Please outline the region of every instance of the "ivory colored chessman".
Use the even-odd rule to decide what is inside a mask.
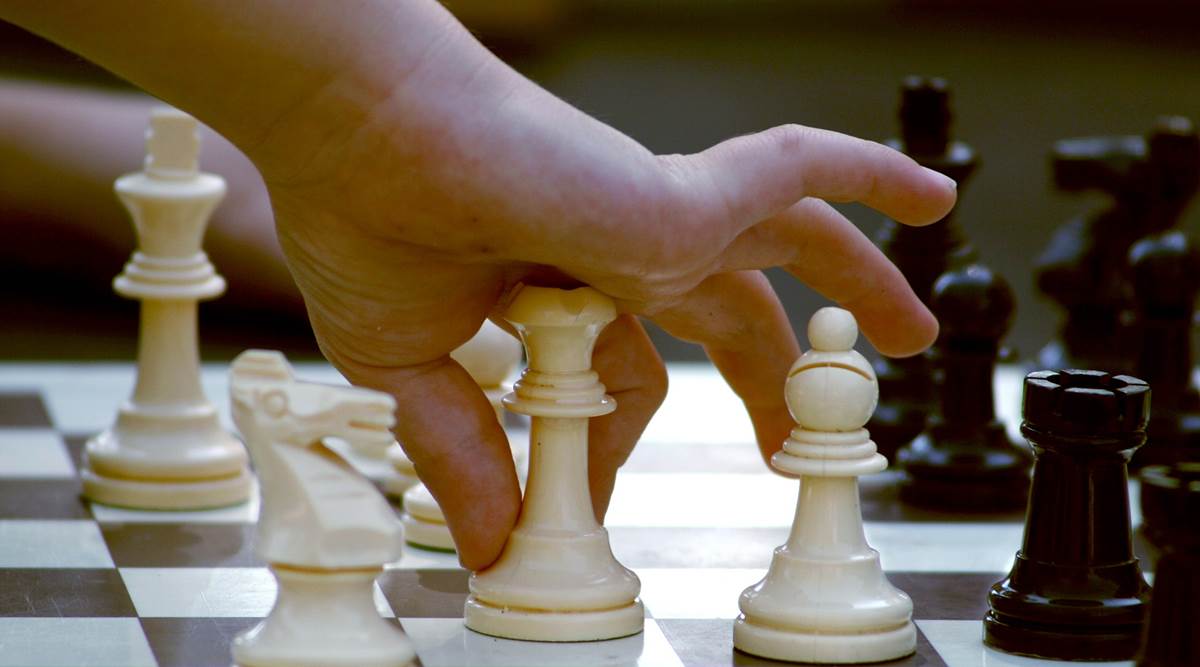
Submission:
[[[500,399],[512,389],[507,383],[521,360],[521,345],[514,337],[490,321],[485,320],[479,331],[466,343],[452,352],[450,356],[463,367],[484,392],[496,411],[497,420],[504,425],[504,410]],[[387,453],[396,473],[384,487],[388,495],[401,496],[405,513],[402,518],[406,540],[415,546],[444,551],[455,551],[455,545],[443,514],[432,494],[417,478],[415,468],[397,443]],[[512,443],[514,461],[520,468],[524,458],[524,448]]]
[[[374,582],[386,564],[398,560],[402,551],[402,528],[389,504],[372,483],[322,441],[337,436],[354,446],[385,447],[392,439],[395,403],[391,397],[373,390],[297,382],[286,359],[279,352],[252,350],[240,354],[231,367],[230,390],[234,419],[248,447],[261,480],[262,505],[258,525],[257,550],[278,581],[278,595],[273,609],[262,622],[233,640],[233,656],[238,667],[399,667],[410,664],[415,656],[414,647],[397,625],[381,617],[374,603]]]
[[[748,654],[779,660],[812,663],[856,663],[888,661],[914,653],[916,640],[911,598],[891,585],[882,572],[878,553],[868,545],[864,533],[856,477],[882,471],[888,466],[864,427],[877,405],[878,383],[870,362],[852,348],[858,336],[857,322],[848,311],[833,307],[820,309],[809,322],[808,335],[812,347],[790,369],[785,392],[789,410],[798,424],[771,462],[778,470],[800,476],[800,490],[794,523],[787,543],[776,549],[766,578],[743,592],[738,603],[742,613],[734,625],[734,647]]]
[[[177,110],[164,107],[153,110],[147,135],[147,153],[143,171],[123,176],[115,182],[116,193],[130,212],[140,245],[113,284],[117,294],[141,301],[137,382],[131,398],[120,406],[114,425],[86,443],[82,475],[84,496],[99,503],[145,509],[182,510],[209,508],[239,503],[249,499],[253,480],[242,444],[221,427],[215,407],[206,398],[200,385],[197,337],[197,301],[217,297],[225,290],[225,281],[216,274],[200,244],[210,214],[226,193],[226,185],[220,177],[198,171],[199,136],[197,120]]]
[[[563,642],[601,640],[631,635],[643,631],[644,615],[638,578],[614,559],[606,530],[595,519],[587,475],[589,418],[611,413],[617,406],[591,367],[592,350],[601,329],[617,316],[612,300],[591,288],[564,290],[528,286],[521,288],[504,317],[519,331],[526,348],[529,365],[503,402],[508,409],[531,417],[529,474],[520,517],[497,563],[469,578],[470,595],[465,606],[465,626],[480,633],[514,639]]]

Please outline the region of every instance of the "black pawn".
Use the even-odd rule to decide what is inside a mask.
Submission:
[[[977,165],[976,153],[969,145],[951,139],[950,129],[952,118],[947,84],[943,79],[912,76],[902,83],[899,113],[901,137],[887,143],[923,165],[947,175],[957,181],[960,192]],[[952,211],[945,218],[928,226],[914,227],[886,219],[876,240],[881,249],[899,268],[919,298],[928,304],[934,283],[943,272],[973,262],[977,254],[966,238]],[[902,359],[878,358],[874,364],[880,387],[881,401],[868,426],[881,453],[891,458],[898,447],[912,441],[924,427],[926,415],[933,410],[936,401],[927,360],[922,354]]]
[[[930,305],[942,326],[930,356],[937,380],[936,393],[939,401],[923,433],[896,454],[904,473],[900,494],[904,501],[925,506],[963,510],[988,511],[1021,508],[1027,499],[1031,458],[1027,451],[1011,442],[1002,423],[996,419],[994,410],[993,377],[1000,349],[1000,341],[1010,327],[1015,307],[1012,290],[1004,279],[983,265],[976,264],[943,274],[933,286]]]
[[[1141,472],[1143,518],[1150,534],[1162,551],[1155,572],[1155,583],[1151,598],[1147,630],[1141,653],[1137,661],[1137,667],[1192,667],[1200,664],[1200,533],[1200,463],[1167,466],[1150,466]]]
[[[1182,232],[1172,232],[1146,238],[1135,244],[1129,253],[1136,298],[1135,330],[1140,342],[1135,372],[1154,388],[1154,408],[1147,430],[1148,442],[1133,458],[1133,466],[1187,461],[1200,462],[1200,396],[1193,382],[1192,337],[1194,307],[1200,287],[1200,253]]]
[[[1151,388],[1140,379],[1097,371],[1037,371],[1025,377],[1022,431],[1036,454],[1023,543],[1009,577],[994,585],[987,596],[990,610],[984,621],[984,643],[1005,652],[1054,659],[1091,661],[1132,659],[1140,646],[1149,590],[1133,552],[1126,466],[1132,452],[1144,442]]]
[[[1132,372],[1133,355],[1126,353],[1134,344],[1128,322],[1133,306],[1132,288],[1125,261],[1131,245],[1140,238],[1172,228],[1200,188],[1200,138],[1190,120],[1180,117],[1160,117],[1147,136],[1105,136],[1063,140],[1055,144],[1052,156],[1055,184],[1064,191],[1099,191],[1111,197],[1109,206],[1071,220],[1060,227],[1037,262],[1036,277],[1038,289],[1064,309],[1066,316],[1058,336],[1039,353],[1039,364],[1049,368],[1093,368],[1116,372]]]

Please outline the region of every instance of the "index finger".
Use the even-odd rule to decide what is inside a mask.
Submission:
[[[735,225],[745,228],[807,197],[814,197],[837,202],[861,202],[902,223],[916,225],[930,224],[944,217],[955,204],[956,184],[951,178],[920,165],[903,153],[878,143],[835,132],[796,125],[784,125],[760,133],[730,139],[689,158],[702,176],[701,185],[711,185],[719,194]]]
[[[469,374],[449,356],[419,366],[388,368],[341,364],[340,369],[351,383],[388,392],[395,397],[397,404],[395,435],[442,510],[464,567],[473,570],[483,569],[498,558],[519,514],[521,503],[520,489],[507,437],[497,419],[494,408]]]

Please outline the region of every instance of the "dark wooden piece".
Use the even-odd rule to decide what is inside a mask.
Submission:
[[[1193,381],[1192,331],[1195,302],[1200,289],[1200,252],[1184,233],[1177,231],[1148,237],[1136,243],[1130,251],[1130,262],[1136,299],[1135,333],[1140,342],[1136,368],[1137,376],[1147,381],[1154,389],[1154,407],[1147,430],[1148,443],[1135,454],[1132,464],[1135,468],[1145,465],[1189,461],[1200,462],[1200,395]]]
[[[1065,660],[1127,660],[1133,658],[1140,646],[1149,590],[1133,552],[1126,466],[1132,452],[1144,442],[1151,393],[1148,385],[1136,378],[1097,371],[1036,371],[1025,378],[1022,432],[1034,449],[1036,460],[1022,547],[1008,577],[994,585],[988,595],[989,612],[984,620],[985,644],[1010,653]]]
[[[1143,517],[1149,533],[1162,550],[1155,572],[1155,585],[1152,593],[1145,641],[1137,661],[1137,667],[1179,667],[1200,665],[1200,463],[1185,463],[1169,466],[1153,466],[1143,469],[1141,476]]]
[[[1046,368],[1092,368],[1115,372],[1132,372],[1134,355],[1127,354],[1135,346],[1129,324],[1135,302],[1126,260],[1131,245],[1142,237],[1165,231],[1176,225],[1184,209],[1200,189],[1200,138],[1190,120],[1180,117],[1162,117],[1145,137],[1117,136],[1070,139],[1056,142],[1051,155],[1056,187],[1067,192],[1099,191],[1112,197],[1108,206],[1070,220],[1058,229],[1037,262],[1036,280],[1039,290],[1067,311],[1057,339],[1050,342],[1039,354],[1039,364]]]
[[[905,502],[928,507],[952,507],[959,511],[1000,511],[1022,507],[1027,499],[1031,458],[1027,450],[1012,443],[994,411],[993,377],[1000,349],[1000,341],[1011,325],[1015,308],[1012,290],[1003,278],[979,263],[944,273],[934,285],[929,305],[941,323],[941,333],[931,352],[931,366],[935,370],[937,406],[920,436],[899,450],[896,458],[904,472],[900,496]]]
[[[950,129],[952,118],[947,84],[943,79],[912,76],[902,82],[899,113],[901,137],[886,142],[923,165],[956,179],[960,192],[978,164],[975,152],[969,145],[951,139]],[[880,387],[881,401],[868,427],[881,453],[891,458],[897,449],[917,436],[924,427],[926,415],[932,411],[936,402],[929,361],[923,354],[901,359],[878,358],[874,364]],[[941,220],[925,227],[913,227],[885,219],[876,241],[885,254],[897,265],[921,300],[928,303],[934,283],[945,271],[969,264],[977,256],[952,212]]]

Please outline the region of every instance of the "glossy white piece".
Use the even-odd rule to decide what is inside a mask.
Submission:
[[[858,334],[851,314],[840,308],[819,309],[810,322],[808,335],[815,348],[801,356],[791,369],[785,391],[788,407],[798,424],[771,463],[780,470],[802,476],[793,527],[786,543],[775,551],[766,578],[743,592],[738,602],[741,613],[734,625],[734,646],[747,653],[778,660],[813,663],[852,663],[888,661],[915,652],[916,630],[911,620],[912,603],[908,596],[892,586],[883,573],[878,554],[866,541],[859,502],[857,476],[882,471],[887,465],[864,428],[878,399],[877,380],[868,362],[851,348]]]
[[[410,544],[424,548],[447,551],[455,551],[455,545],[441,509],[426,486],[422,484],[417,484],[404,493],[403,499],[404,513],[402,520],[405,538]]]
[[[241,667],[395,667],[411,664],[416,655],[410,640],[397,626],[381,618],[374,606],[373,592],[378,570],[344,570],[333,572],[315,572],[273,566],[272,571],[279,583],[278,595],[268,619],[233,639],[232,651],[235,664]]]
[[[230,388],[234,419],[253,457],[262,485],[262,505],[258,526],[257,549],[280,584],[274,608],[263,622],[234,639],[234,661],[241,667],[295,667],[338,666],[398,667],[409,664],[415,655],[407,637],[396,626],[380,619],[373,602],[374,581],[385,565],[402,554],[402,530],[389,505],[373,485],[323,442],[328,438],[340,438],[356,451],[390,445],[395,405],[391,396],[373,390],[298,382],[282,353],[250,349],[237,357],[231,367]]]
[[[451,352],[450,356],[463,367],[479,386],[486,389],[499,387],[509,380],[521,360],[521,346],[519,341],[506,331],[489,320],[485,320],[475,335],[465,343]]]
[[[452,352],[451,357],[461,365],[484,392],[495,410],[499,423],[504,424],[504,412],[501,400],[511,389],[506,383],[514,372],[521,359],[521,348],[517,339],[489,320],[485,320],[480,329],[470,340]],[[387,453],[396,473],[384,481],[385,492],[394,497],[401,497],[405,511],[402,519],[405,529],[405,538],[411,545],[438,550],[454,550],[455,546],[447,524],[431,493],[418,479],[414,466],[397,443]],[[523,448],[511,443],[515,463],[519,466],[523,458]]]
[[[140,247],[114,282],[114,289],[122,296],[141,301],[137,383],[131,398],[120,406],[114,425],[87,442],[82,477],[84,495],[95,502],[142,509],[179,510],[226,506],[248,499],[252,482],[242,445],[221,427],[216,409],[206,398],[200,384],[197,339],[197,301],[219,296],[226,287],[200,247],[209,216],[226,192],[222,178],[198,171],[196,162],[199,143],[195,118],[166,107],[153,110],[147,135],[147,155],[143,171],[121,177],[115,184],[116,192],[132,216]]]
[[[512,302],[505,317],[518,330],[526,347],[530,365],[504,402],[508,409],[531,416],[530,469],[520,518],[497,563],[472,575],[464,619],[469,629],[499,637],[545,641],[584,641],[617,638],[641,632],[645,621],[638,578],[614,559],[606,531],[594,517],[587,476],[589,418],[610,413],[616,405],[591,369],[592,350],[600,330],[617,316],[611,299],[588,287],[569,291],[524,286]]]

